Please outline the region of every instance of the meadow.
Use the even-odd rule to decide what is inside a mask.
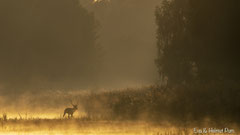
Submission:
[[[10,119],[6,121],[1,121],[0,135],[187,135],[194,134],[194,126],[180,126],[176,127],[168,123],[160,124],[152,123],[141,121],[100,121],[88,120],[80,118],[73,119],[24,119],[20,120],[14,119]],[[236,135],[238,134],[237,127],[231,126],[230,128],[234,130],[234,133],[230,133]],[[223,129],[223,127],[213,127],[216,128]],[[221,134],[231,134],[229,133],[218,133]],[[206,128],[204,127],[197,127],[200,128]],[[218,135],[215,132],[214,135]],[[210,134],[212,133],[208,133],[208,135]]]
[[[138,88],[132,88],[110,91],[103,91],[74,94],[74,96],[64,96],[60,94],[54,97],[52,95],[45,96],[41,95],[35,100],[45,101],[42,99],[48,99],[49,105],[51,106],[51,100],[54,102],[63,101],[63,97],[67,99],[71,97],[79,102],[79,109],[73,118],[63,118],[61,113],[55,115],[59,117],[46,118],[35,116],[27,116],[9,117],[7,113],[4,113],[0,119],[0,134],[9,135],[26,135],[30,134],[49,135],[70,135],[74,134],[79,135],[113,135],[117,134],[122,135],[186,135],[193,134],[194,128],[210,128],[223,129],[225,128],[234,129],[234,134],[238,134],[239,120],[238,112],[237,108],[239,104],[237,96],[237,87],[231,91],[226,91],[226,87],[220,86],[218,87],[217,91],[211,90],[211,85],[196,88],[190,86],[170,88],[163,88],[159,86],[153,86]],[[215,84],[213,88],[217,88]],[[48,96],[53,98],[50,100]],[[61,107],[61,111],[65,108]]]

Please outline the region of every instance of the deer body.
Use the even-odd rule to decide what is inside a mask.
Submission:
[[[71,117],[73,117],[74,112],[78,109],[77,106],[77,105],[72,104],[72,101],[71,103],[73,107],[74,108],[66,108],[64,111],[63,117],[67,114],[68,114],[68,118]]]

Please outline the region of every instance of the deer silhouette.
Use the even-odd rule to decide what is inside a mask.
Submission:
[[[73,107],[74,108],[66,108],[64,111],[63,117],[65,117],[66,114],[68,114],[68,118],[73,117],[74,112],[78,109],[78,105],[77,104],[73,104],[71,99],[70,102]]]

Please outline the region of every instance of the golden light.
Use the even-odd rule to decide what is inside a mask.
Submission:
[[[93,3],[102,2],[100,1],[105,1],[110,2],[110,0],[94,0]]]
[[[94,3],[99,2],[102,0],[94,0],[93,4]]]

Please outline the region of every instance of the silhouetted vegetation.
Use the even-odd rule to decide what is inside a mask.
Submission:
[[[89,118],[89,119],[102,120],[102,119],[109,120],[143,120],[162,123],[167,122],[174,124],[184,124],[189,123],[194,124],[204,124],[207,119],[207,124],[211,124],[210,122],[217,124],[228,124],[239,123],[240,119],[239,114],[239,108],[240,104],[239,99],[239,86],[235,85],[229,83],[229,87],[224,84],[220,84],[216,85],[216,83],[202,85],[196,88],[196,85],[192,85],[187,87],[179,85],[178,87],[173,88],[163,89],[157,86],[146,87],[139,89],[128,89],[108,92],[94,93],[88,95],[80,96],[84,110]],[[226,91],[227,88],[231,88],[229,89]]]
[[[238,59],[240,56],[239,49],[240,49],[238,36],[239,28],[239,1],[231,0],[210,0],[184,0],[180,1],[176,0],[164,0],[161,7],[157,7],[156,11],[157,35],[158,58],[156,62],[159,70],[159,74],[161,78],[167,77],[169,90],[173,93],[172,101],[173,105],[169,105],[171,116],[180,119],[189,119],[198,121],[205,117],[208,117],[215,121],[219,121],[240,122],[239,112],[240,108],[240,77],[240,64]]]
[[[164,0],[161,7],[156,8],[156,21],[158,28],[157,33],[158,45],[158,58],[156,61],[159,71],[160,76],[169,76],[169,82],[175,84],[190,83],[197,80],[203,83],[207,83],[212,80],[217,81],[223,81],[228,80],[239,81],[240,72],[239,70],[240,64],[238,60],[239,56],[238,34],[239,28],[239,2],[234,0],[221,0],[223,1],[214,0],[210,1],[206,0],[185,0],[181,1],[173,0],[170,1]]]

